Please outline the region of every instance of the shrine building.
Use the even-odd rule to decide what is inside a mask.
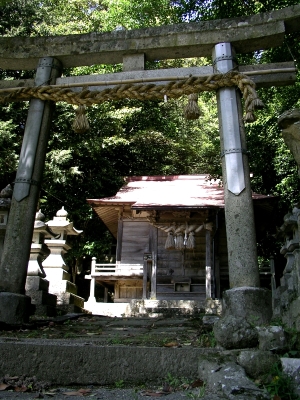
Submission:
[[[95,284],[103,286],[106,292],[113,293],[113,302],[129,302],[133,299],[182,300],[204,300],[208,298],[221,298],[223,290],[230,289],[224,206],[224,190],[220,181],[211,180],[205,175],[174,175],[172,176],[143,176],[127,177],[124,185],[114,196],[100,199],[87,199],[89,203],[117,241],[115,263],[99,264],[94,257],[92,263],[91,276]],[[255,215],[257,235],[261,236],[272,211],[272,197],[254,193],[252,194]]]

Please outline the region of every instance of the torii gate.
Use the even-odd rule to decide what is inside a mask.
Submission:
[[[72,35],[58,37],[0,38],[0,68],[5,69],[36,69],[35,80],[0,81],[0,101],[24,100],[31,99],[14,189],[11,209],[0,268],[0,321],[18,323],[26,320],[29,301],[25,294],[25,281],[33,227],[48,138],[52,109],[56,100],[62,100],[74,104],[91,104],[107,100],[123,98],[158,99],[196,93],[202,90],[217,90],[218,107],[222,156],[222,167],[225,190],[225,207],[230,285],[229,296],[239,288],[247,288],[238,292],[244,301],[250,292],[257,298],[261,297],[261,304],[266,304],[265,292],[260,288],[249,171],[240,97],[235,86],[239,86],[246,101],[246,119],[251,120],[253,110],[258,102],[252,82],[258,87],[293,84],[296,79],[296,69],[293,62],[237,67],[235,53],[244,53],[271,48],[282,44],[286,34],[298,31],[300,24],[300,4],[280,10],[269,12],[248,17],[190,23],[126,31]],[[155,60],[198,57],[213,57],[213,66],[158,70],[144,70],[145,60]],[[62,68],[106,64],[123,63],[123,72],[103,75],[76,76],[64,78],[59,78]],[[262,319],[262,314],[271,314],[250,309]],[[6,312],[8,303],[10,310]]]

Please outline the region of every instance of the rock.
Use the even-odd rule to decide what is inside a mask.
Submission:
[[[295,359],[289,358],[281,358],[281,363],[283,368],[283,372],[285,373],[292,378],[293,382],[295,386],[295,393],[300,396],[300,359],[298,358],[293,358]]]
[[[271,350],[285,350],[287,347],[287,339],[284,331],[282,327],[280,326],[269,326],[267,327],[258,327],[259,349],[264,351]]]
[[[3,322],[7,324],[16,325],[20,325],[25,322],[28,322],[31,306],[31,301],[30,297],[23,295],[14,293],[6,292],[0,292],[0,322]]]
[[[244,319],[239,319],[233,316],[227,316],[227,317],[216,322],[213,329],[215,337],[218,343],[227,349],[242,348],[256,347],[258,344],[258,333],[256,329],[252,326]]]
[[[258,344],[258,333],[255,326],[268,324],[272,316],[271,292],[269,290],[253,287],[240,287],[228,290],[224,294],[223,299],[224,313],[219,321],[214,324],[214,331],[215,337],[219,345],[227,349],[256,347]]]
[[[216,322],[220,320],[220,317],[212,315],[205,315],[202,319],[204,325],[207,326],[213,326]]]
[[[270,399],[269,395],[264,391],[260,389],[247,377],[243,368],[239,365],[233,362],[228,362],[220,365],[216,362],[214,363],[209,360],[206,366],[204,363],[202,369],[199,369],[199,377],[207,382],[208,389],[215,393],[219,393],[228,399],[243,400],[249,399],[254,400],[259,400]]]
[[[243,367],[248,376],[254,379],[266,374],[270,371],[272,367],[278,360],[278,356],[275,355],[268,351],[254,350],[245,350],[240,352],[240,354],[237,358],[238,364]]]

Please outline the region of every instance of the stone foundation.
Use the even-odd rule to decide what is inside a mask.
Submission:
[[[217,342],[223,347],[228,349],[256,347],[258,344],[258,332],[256,327],[270,323],[272,315],[272,303],[271,292],[266,289],[251,287],[241,287],[228,290],[224,293],[223,302],[223,314],[221,319],[214,324],[214,331]]]
[[[30,297],[24,295],[7,292],[0,292],[0,322],[13,325],[17,325],[22,324],[28,322],[31,311],[31,301]]]

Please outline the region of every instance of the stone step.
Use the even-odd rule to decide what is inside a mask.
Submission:
[[[184,316],[197,316],[205,314],[213,314],[220,315],[222,310],[221,301],[209,299],[204,302],[184,300],[179,301],[177,300],[131,300],[130,303],[110,303],[96,302],[95,299],[91,299],[83,304],[85,309],[97,315],[122,317],[120,316],[134,317],[141,317],[148,316],[152,318],[154,317],[161,316],[168,317],[181,315]]]
[[[55,308],[56,306],[57,300],[57,296],[41,290],[37,291],[32,291],[26,292],[27,295],[31,297],[31,303],[35,305],[45,305],[50,306]]]
[[[25,291],[37,291],[41,290],[47,292],[48,292],[49,288],[49,281],[46,279],[42,278],[38,276],[27,276],[26,280]]]
[[[72,293],[59,293],[61,294],[57,294],[57,305],[61,306],[62,305],[70,305],[72,304],[78,307],[83,308],[84,308],[84,298],[83,298]]]
[[[55,317],[57,314],[57,308],[50,305],[36,304],[32,304],[32,308],[33,312],[34,315],[39,317],[44,316],[51,317]]]
[[[50,291],[55,294],[57,294],[65,292],[71,293],[75,295],[77,294],[77,285],[67,280],[62,280],[62,281],[55,285],[52,284],[52,287],[50,284]]]
[[[18,376],[22,375],[35,376],[39,380],[48,380],[54,385],[115,385],[118,380],[132,385],[136,384],[163,383],[167,376],[180,377],[191,380],[201,379],[207,383],[205,399],[228,399],[233,397],[237,400],[248,399],[254,399],[266,400],[270,398],[263,390],[258,388],[247,376],[243,368],[235,362],[241,351],[227,351],[212,349],[186,347],[169,349],[164,347],[122,346],[103,346],[91,342],[66,339],[45,342],[45,339],[29,339],[21,341],[12,342],[0,339],[0,373],[2,377],[9,371]],[[178,397],[173,397],[172,392],[168,397],[177,399],[187,397],[184,392],[178,392]],[[84,360],[84,369],[80,368],[77,360]],[[138,394],[131,392],[131,396],[126,398],[140,398]],[[43,367],[36,369],[36,364]],[[115,396],[119,398],[120,393]],[[234,389],[236,393],[232,394]]]

